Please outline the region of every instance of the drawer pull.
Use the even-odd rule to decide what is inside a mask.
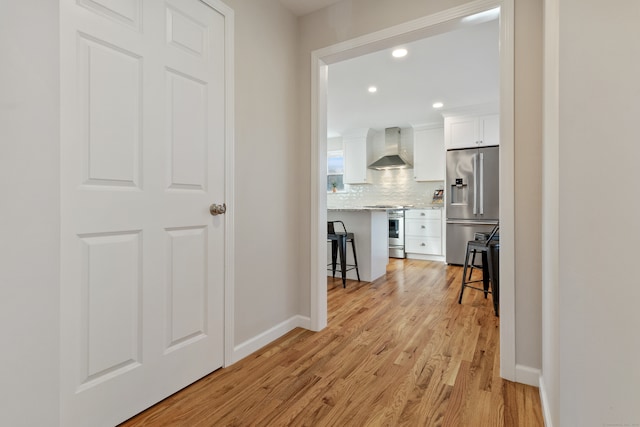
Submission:
[[[421,243],[422,248],[423,247],[427,245],[425,243]]]
[[[425,225],[421,225],[421,228],[424,229],[427,227]]]

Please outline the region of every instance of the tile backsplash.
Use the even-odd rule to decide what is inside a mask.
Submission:
[[[393,205],[414,205],[419,206],[432,203],[433,193],[438,189],[443,189],[444,181],[416,182],[413,177],[413,169],[397,169],[384,171],[370,170],[368,176],[371,183],[353,185],[345,184],[345,192],[327,193],[327,208],[332,209],[359,207],[378,204]]]

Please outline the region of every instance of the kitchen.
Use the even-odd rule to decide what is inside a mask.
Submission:
[[[327,185],[327,220],[342,220],[356,236],[359,269],[363,280],[371,281],[384,275],[388,257],[436,261],[459,265],[463,264],[466,241],[473,240],[475,232],[488,232],[498,220],[498,148],[483,148],[499,145],[499,119],[498,112],[499,82],[498,24],[496,11],[469,19],[468,26],[400,46],[370,54],[333,64],[329,68],[328,91]],[[471,146],[475,150],[468,160],[460,160],[460,166],[447,165],[452,154],[468,151]],[[474,212],[473,217],[486,219],[478,224],[468,224],[460,212],[464,208]],[[379,222],[380,210],[385,216],[383,230],[371,228],[372,223]],[[347,249],[347,264],[354,264],[352,252]],[[349,270],[346,279],[357,279],[356,271]],[[327,260],[331,263],[331,251],[328,245]],[[380,165],[381,159],[392,159],[386,164]]]

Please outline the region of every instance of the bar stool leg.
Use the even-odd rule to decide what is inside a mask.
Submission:
[[[482,251],[482,260],[483,264],[482,268],[483,274],[483,282],[484,298],[487,299],[491,274],[491,267],[490,262],[488,259],[488,251]]]
[[[359,271],[355,245],[355,238],[353,238],[352,240],[351,238],[352,252],[353,250],[354,263],[358,281],[360,281]]]
[[[489,276],[491,280],[491,288],[494,310],[495,316],[499,317],[499,285],[496,284],[496,280],[493,269],[493,258],[491,252],[491,247],[489,247],[487,253],[488,262],[490,271]]]
[[[467,269],[469,262],[470,252],[470,248],[468,244],[467,245],[467,246],[464,265],[462,277],[462,281],[458,304],[459,303],[460,305],[462,300],[464,290],[466,283],[465,279],[466,277]]]
[[[335,278],[336,269],[337,261],[338,245],[338,241],[334,240],[331,241],[332,257],[332,277]]]
[[[474,268],[476,255],[477,252],[474,248],[473,252],[470,265],[468,279],[467,277],[467,281],[469,281],[471,280]]]
[[[346,288],[346,268],[347,270],[346,261],[346,236],[340,236],[339,243],[339,252],[341,268],[342,280],[343,284],[343,288]]]

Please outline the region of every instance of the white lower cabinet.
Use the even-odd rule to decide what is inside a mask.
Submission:
[[[410,258],[411,254],[441,256],[443,255],[442,242],[442,209],[410,209],[405,212],[405,251]]]
[[[441,238],[431,237],[425,236],[423,237],[407,237],[405,243],[405,251],[409,253],[417,253],[427,255],[442,255],[441,246]]]

